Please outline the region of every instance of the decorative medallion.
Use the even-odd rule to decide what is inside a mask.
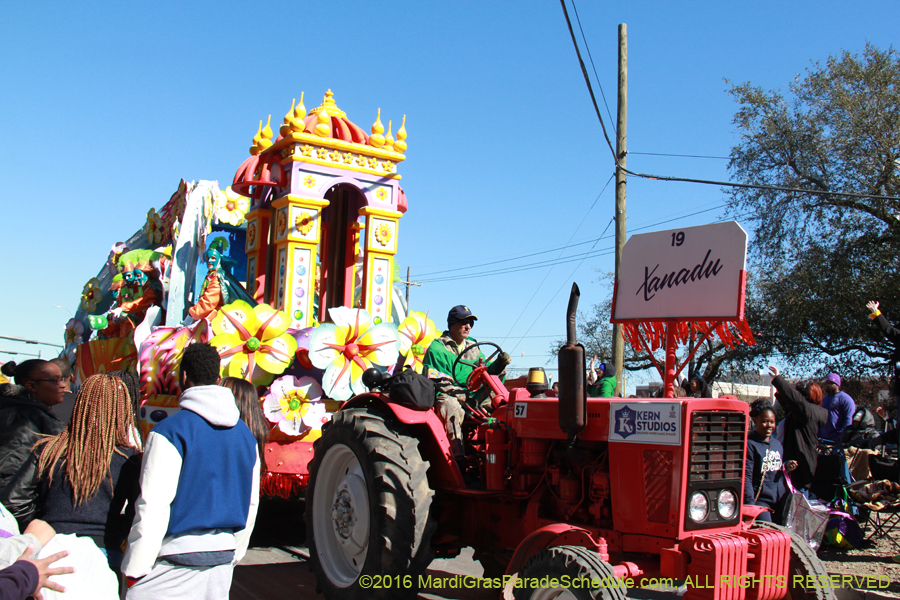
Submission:
[[[306,236],[313,227],[313,218],[307,211],[302,211],[299,216],[295,218],[295,227],[302,235]]]
[[[386,223],[382,223],[376,227],[375,233],[375,237],[378,242],[381,246],[387,246],[391,240],[392,236],[392,228],[390,224]]]

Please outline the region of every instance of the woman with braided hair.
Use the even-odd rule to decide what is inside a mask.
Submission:
[[[60,434],[40,440],[34,447],[32,454],[13,479],[0,493],[0,500],[16,518],[22,528],[37,516],[51,524],[57,532],[90,537],[108,557],[111,566],[115,568],[121,561],[123,546],[134,516],[134,503],[139,493],[140,455],[133,444],[134,418],[132,404],[127,388],[120,379],[106,375],[94,375],[87,379],[78,392],[70,422]]]

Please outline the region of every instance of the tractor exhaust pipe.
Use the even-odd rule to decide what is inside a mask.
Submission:
[[[573,282],[572,291],[571,289],[566,315],[566,327],[567,337],[566,346],[577,344],[576,325],[576,313],[578,304],[580,297],[580,291],[576,283]]]
[[[586,366],[586,355],[584,346],[577,343],[576,328],[576,315],[580,292],[577,284],[573,283],[568,305],[566,317],[567,342],[558,352],[559,382],[560,386],[558,403],[560,428],[571,440],[586,427],[586,417],[587,391],[585,378]]]

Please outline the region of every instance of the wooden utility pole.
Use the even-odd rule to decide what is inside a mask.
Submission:
[[[407,276],[406,281],[399,282],[406,286],[405,294],[405,298],[407,307],[407,314],[409,311],[409,296],[410,286],[421,286],[422,284],[418,282],[413,282],[410,278],[411,269],[409,266],[407,269]]]
[[[615,208],[616,233],[615,238],[615,279],[618,283],[622,251],[626,241],[626,174],[623,170],[626,166],[627,97],[627,25],[623,23],[618,25],[618,101],[617,108],[616,149],[617,165],[616,169]],[[624,397],[624,343],[621,324],[614,324],[612,345],[614,366],[620,382],[617,391],[617,396]]]

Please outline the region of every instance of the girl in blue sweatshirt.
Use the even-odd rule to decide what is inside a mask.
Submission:
[[[784,509],[788,496],[782,472],[783,447],[773,434],[776,424],[774,409],[766,400],[762,399],[752,403],[750,412],[753,428],[748,437],[745,469],[744,490],[744,504],[763,506],[771,509],[775,512],[763,512],[756,518],[762,521],[782,523]],[[786,463],[785,468],[790,471],[791,465]]]

